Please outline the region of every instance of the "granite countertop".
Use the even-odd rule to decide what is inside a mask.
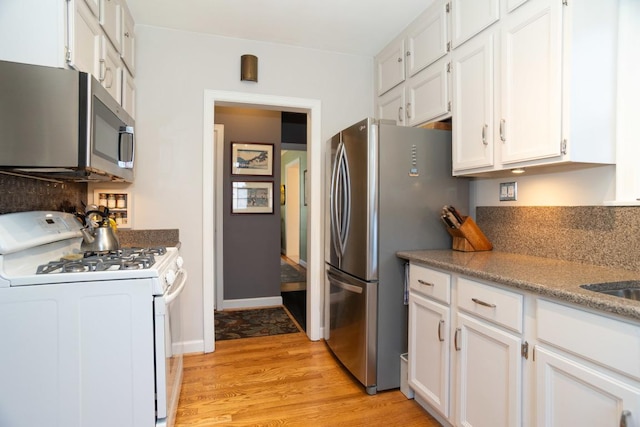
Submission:
[[[610,288],[615,290],[615,282],[640,280],[640,272],[596,266],[587,264],[496,251],[478,252],[464,252],[448,250],[397,251],[398,257],[411,261],[488,281],[540,295],[549,297],[640,321],[640,302],[583,289],[580,285],[599,283],[611,283]]]

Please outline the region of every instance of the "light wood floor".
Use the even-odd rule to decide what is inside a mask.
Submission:
[[[186,355],[184,359],[184,378],[175,427],[236,426],[417,426],[435,427],[440,425],[412,400],[408,400],[399,390],[385,391],[369,397],[342,368],[329,352],[324,342],[310,342],[304,333],[251,338],[216,342],[216,352],[207,354]]]

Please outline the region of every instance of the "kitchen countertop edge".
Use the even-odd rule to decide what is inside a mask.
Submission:
[[[640,322],[640,302],[587,290],[579,286],[597,283],[610,283],[610,288],[615,289],[615,282],[640,280],[640,273],[632,271],[539,257],[494,251],[478,252],[462,252],[450,250],[414,250],[396,252],[398,257],[409,261],[514,288],[612,314]]]

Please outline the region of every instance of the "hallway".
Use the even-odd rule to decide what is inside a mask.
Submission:
[[[304,267],[283,255],[281,257],[281,293],[283,304],[295,319],[304,332],[306,330],[306,303],[307,299],[306,270]]]
[[[215,353],[185,355],[184,379],[175,427],[287,425],[311,427],[336,426],[412,426],[436,427],[441,426],[413,400],[409,400],[398,390],[386,391],[370,397],[335,360],[323,341],[311,342],[303,332],[282,335],[217,342]]]

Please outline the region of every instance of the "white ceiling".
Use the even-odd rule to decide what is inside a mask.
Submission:
[[[257,40],[336,52],[374,56],[435,0],[126,0],[137,25],[148,25],[253,40]]]

